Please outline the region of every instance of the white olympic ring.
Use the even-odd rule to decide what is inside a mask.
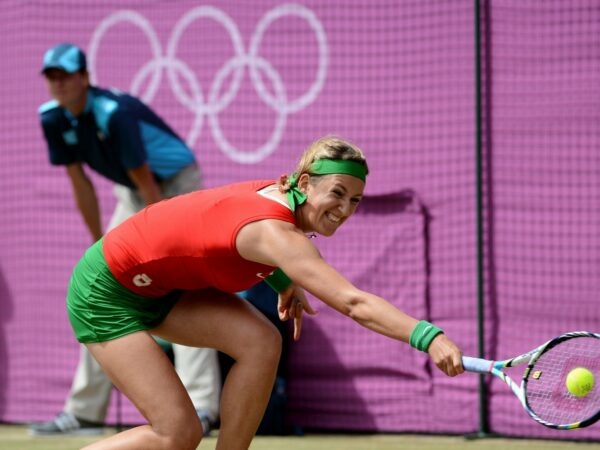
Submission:
[[[149,104],[155,96],[162,80],[163,68],[166,72],[171,89],[178,102],[195,115],[193,123],[186,140],[191,147],[199,137],[206,115],[216,144],[229,158],[238,163],[249,164],[260,162],[276,149],[282,137],[288,115],[299,111],[314,102],[324,85],[327,74],[328,58],[327,40],[324,28],[314,13],[302,5],[294,4],[285,4],[269,10],[260,20],[250,40],[249,52],[245,51],[242,37],[236,24],[226,13],[212,6],[200,6],[187,11],[176,24],[169,39],[165,56],[153,25],[137,11],[127,10],[116,11],[104,19],[94,31],[88,50],[88,60],[92,84],[96,84],[95,73],[98,51],[104,35],[119,22],[129,22],[139,28],[147,38],[151,48],[152,58],[133,77],[130,92]],[[306,21],[310,28],[315,33],[318,46],[318,64],[314,81],[304,94],[293,100],[289,101],[281,75],[269,62],[258,54],[265,32],[274,21],[291,14]],[[242,151],[229,142],[220,126],[218,115],[232,103],[238,92],[243,80],[245,67],[247,67],[255,92],[263,102],[277,114],[274,128],[266,143],[251,151]],[[203,18],[212,19],[226,30],[232,42],[234,54],[216,73],[207,95],[204,95],[196,73],[176,55],[180,38],[188,27],[195,21]],[[263,82],[263,75],[272,83],[273,90],[269,91]],[[180,85],[180,77],[188,84],[187,90]],[[229,80],[228,88],[221,94],[225,80]]]

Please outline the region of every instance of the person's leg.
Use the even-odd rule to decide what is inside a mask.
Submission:
[[[101,433],[103,429],[96,425],[104,422],[110,399],[112,383],[86,348],[82,346],[78,363],[70,391],[65,401],[64,411],[51,421],[32,425],[30,429],[33,435],[76,434]],[[114,228],[144,206],[132,190],[124,186],[114,184],[113,193],[117,201],[107,228],[109,230]],[[81,419],[92,423],[87,425],[82,423]]]
[[[103,423],[105,419],[110,399],[112,384],[98,363],[85,346],[81,348],[80,357],[69,395],[66,400],[64,410],[79,418],[92,422]],[[108,226],[108,231],[135,213],[140,206],[135,200],[130,189],[124,186],[114,185],[113,192],[117,201]]]
[[[191,450],[196,449],[202,437],[202,429],[192,403],[167,356],[148,332],[141,331],[105,342],[86,344],[90,351],[116,386],[127,396],[148,421],[149,425],[138,426],[87,446],[86,450],[129,449],[140,449],[155,450],[170,449]]]
[[[107,231],[109,231],[143,208],[144,204],[140,196],[134,191],[125,186],[119,185],[118,184],[113,187],[113,193],[117,201],[109,222],[107,226]]]
[[[275,327],[262,314],[249,304],[233,294],[226,294],[212,290],[199,292],[191,292],[184,294],[162,324],[151,332],[173,342],[190,346],[211,347],[230,355],[235,361],[223,385],[220,413],[221,423],[216,450],[247,450],[263,416],[272,389],[281,352],[281,336]]]
[[[221,383],[217,352],[213,349],[182,346],[183,345],[173,344],[173,349],[175,365],[176,370],[181,380],[188,392],[196,410],[200,413],[204,414],[209,421],[213,423],[217,420],[219,412],[220,388]]]

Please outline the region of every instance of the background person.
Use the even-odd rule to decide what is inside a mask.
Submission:
[[[294,319],[294,339],[300,339],[303,312],[315,314],[304,293],[305,289],[330,307],[371,330],[428,353],[438,368],[451,377],[463,372],[460,349],[433,324],[409,316],[379,296],[360,290],[323,260],[307,233],[331,236],[354,213],[362,197],[368,168],[361,150],[338,138],[322,138],[307,149],[293,175],[275,180],[255,180],[195,192],[151,205],[118,226],[89,248],[74,269],[67,298],[67,311],[77,339],[85,344],[116,385],[138,408],[149,423],[123,432],[87,446],[86,450],[138,448],[195,450],[202,437],[202,429],[183,385],[152,335],[185,345],[216,348],[235,360],[224,382],[221,399],[221,424],[216,446],[218,450],[247,450],[264,413],[275,380],[283,343],[278,329],[254,307],[236,295],[264,279],[279,292],[278,313],[281,320]]]
[[[94,241],[103,237],[100,210],[95,189],[84,169],[86,165],[115,183],[116,206],[108,227],[109,230],[145,206],[166,198],[200,189],[200,173],[193,152],[157,114],[135,97],[117,91],[91,86],[84,52],[75,45],[64,43],[49,49],[44,55],[42,72],[53,100],[41,106],[39,112],[44,135],[47,142],[51,164],[64,166],[71,182],[76,203]],[[52,421],[31,425],[30,431],[35,435],[100,433],[108,408],[112,383],[83,345],[71,389],[62,412]],[[217,355],[214,349],[184,347],[174,344],[173,349],[176,370],[188,390],[206,433],[210,428],[210,424],[217,420],[220,389],[220,377]]]

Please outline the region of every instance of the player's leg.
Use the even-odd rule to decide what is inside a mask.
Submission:
[[[202,437],[202,429],[192,403],[185,389],[168,358],[160,347],[147,332],[141,331],[105,342],[86,344],[90,351],[116,386],[127,396],[150,424],[133,428],[86,447],[86,450],[94,450],[118,448],[123,449],[175,449],[188,450],[196,449]]]
[[[185,345],[215,348],[231,356],[235,361],[224,383],[221,398],[221,425],[216,449],[231,450],[247,450],[262,418],[272,389],[281,352],[281,336],[275,327],[259,312],[249,304],[235,295],[222,293],[214,290],[185,293],[160,326],[151,331],[168,340]]]

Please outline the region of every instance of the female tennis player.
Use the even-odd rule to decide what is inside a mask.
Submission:
[[[433,324],[413,318],[379,297],[359,289],[324,261],[306,233],[330,236],[354,213],[363,195],[368,168],[363,153],[349,142],[328,136],[313,143],[303,155],[294,173],[279,179],[244,182],[183,195],[151,205],[112,230],[88,250],[74,269],[67,298],[68,314],[77,339],[86,345],[116,386],[131,400],[149,423],[116,434],[85,448],[90,449],[196,449],[202,437],[202,427],[192,404],[173,367],[151,334],[182,345],[216,348],[236,360],[225,381],[221,401],[221,426],[216,446],[219,450],[247,450],[267,406],[281,351],[281,337],[275,326],[246,302],[234,295],[264,279],[280,293],[278,309],[281,320],[294,320],[294,338],[299,340],[303,313],[315,314],[304,294],[305,290],[331,307],[369,329],[429,353],[433,362],[449,377],[463,372],[460,349]]]

